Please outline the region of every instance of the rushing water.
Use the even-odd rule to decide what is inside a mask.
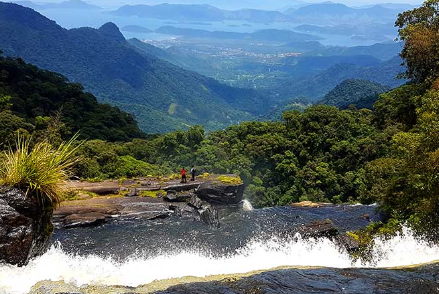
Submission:
[[[362,264],[352,261],[348,255],[327,239],[311,240],[304,240],[294,233],[288,234],[288,228],[313,219],[322,219],[331,214],[335,223],[340,223],[341,230],[349,230],[359,226],[363,220],[360,216],[367,212],[372,219],[380,217],[374,213],[374,207],[358,206],[313,209],[281,208],[229,213],[223,216],[220,229],[214,229],[188,219],[171,219],[156,221],[118,222],[95,228],[60,230],[55,233],[53,246],[46,254],[33,260],[25,267],[21,268],[5,265],[0,266],[0,293],[27,293],[36,282],[43,280],[61,280],[79,285],[87,284],[136,286],[158,280],[177,277],[241,273],[283,266],[319,266],[339,268],[362,267],[387,267],[404,266],[429,262],[439,259],[439,247],[431,245],[415,238],[410,229],[405,229],[403,234],[388,240],[376,240],[376,245],[372,252],[373,262],[369,264]]]

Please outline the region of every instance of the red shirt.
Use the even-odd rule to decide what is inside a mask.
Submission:
[[[186,174],[186,170],[184,169],[182,169],[181,174],[182,176]]]

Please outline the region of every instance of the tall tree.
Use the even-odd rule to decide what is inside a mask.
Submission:
[[[425,81],[430,83],[439,77],[439,0],[426,0],[422,6],[399,14],[395,26],[399,28],[399,39],[406,42],[400,55],[404,60],[407,70],[404,77],[412,80],[417,83]]]

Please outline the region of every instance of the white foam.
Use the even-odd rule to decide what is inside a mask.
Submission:
[[[254,210],[253,206],[252,205],[249,201],[244,199],[242,203],[242,209],[245,211],[250,211]]]
[[[298,238],[287,242],[276,239],[265,241],[253,241],[234,255],[221,258],[215,258],[195,252],[184,252],[173,255],[144,258],[135,256],[119,263],[110,258],[103,258],[96,256],[80,256],[68,255],[59,248],[53,247],[44,255],[31,261],[27,266],[22,268],[6,265],[0,265],[0,293],[17,294],[27,293],[33,285],[42,280],[64,281],[78,285],[90,284],[101,285],[117,285],[136,286],[149,283],[155,280],[188,276],[194,276],[203,277],[208,275],[242,273],[258,270],[269,269],[280,266],[318,266],[342,268],[364,266],[359,263],[353,264],[347,253],[342,253],[330,240],[324,239],[311,241]],[[384,267],[405,266],[439,260],[439,247],[429,245],[425,242],[416,239],[410,230],[405,229],[403,234],[389,240],[377,240],[373,252],[374,262],[366,266]]]

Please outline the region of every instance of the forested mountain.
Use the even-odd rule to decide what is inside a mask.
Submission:
[[[341,47],[343,46],[328,46],[321,48],[317,50],[313,50],[308,53],[309,55],[328,56],[356,56],[363,55],[372,56],[378,59],[385,61],[389,60],[397,56],[401,50],[403,46],[403,44],[399,42],[391,42],[387,43],[378,43],[373,45],[367,46]]]
[[[140,41],[139,39],[133,38],[134,39],[129,39],[128,42],[135,48],[141,51],[142,52],[155,57],[162,60],[169,62],[181,67],[182,63],[179,57],[173,55],[167,51],[144,42]]]
[[[398,74],[404,71],[404,69],[401,65],[401,60],[398,56],[388,61],[379,63],[378,65],[364,66],[347,63],[339,63],[317,74],[304,79],[298,79],[292,83],[285,83],[282,87],[285,96],[288,96],[292,99],[300,97],[306,97],[311,101],[318,101],[331,90],[346,79],[361,79],[379,83],[392,88],[396,87],[405,83],[405,80],[396,78]]]
[[[252,33],[244,33],[220,31],[211,31],[198,29],[184,28],[169,26],[164,26],[157,29],[155,32],[162,34],[181,36],[189,38],[205,38],[218,39],[241,40],[245,40],[249,41],[253,40],[260,41],[285,42],[311,41],[320,40],[321,38],[317,36],[285,30],[269,29],[259,30]]]
[[[100,104],[92,94],[84,92],[81,85],[68,82],[64,77],[56,73],[40,69],[19,59],[4,58],[0,55],[0,149],[15,140],[14,132],[21,130],[22,134],[43,132],[48,128],[58,128],[58,132],[66,138],[79,131],[81,138],[98,139],[110,141],[126,141],[133,138],[145,137],[143,133],[138,127],[133,116],[107,104]]]
[[[353,8],[340,4],[328,2],[314,4],[303,5],[289,9],[284,12],[254,9],[226,10],[220,9],[214,6],[205,4],[172,4],[166,3],[155,5],[125,5],[112,12],[114,15],[123,16],[135,16],[146,18],[166,19],[178,21],[209,21],[242,20],[258,23],[289,22],[300,23],[314,23],[318,24],[323,22],[336,24],[349,22],[360,23],[375,21],[380,23],[384,22],[393,21],[398,13],[404,10],[398,7],[385,7],[378,5],[362,8]]]
[[[329,105],[336,106],[341,109],[346,109],[349,105],[354,104],[358,108],[367,108],[372,109],[374,102],[379,99],[379,95],[392,89],[388,86],[384,86],[378,83],[372,82],[365,80],[349,79],[344,81],[337,86],[327,94],[324,97],[319,103]]]
[[[259,23],[271,23],[277,21],[287,21],[289,17],[278,11],[271,11],[252,9],[243,9],[235,11],[223,10],[213,6],[205,4],[174,4],[162,3],[164,4],[152,5],[145,5],[141,4],[137,5],[125,5],[112,12],[112,14],[120,16],[137,16],[143,18],[147,18],[166,19],[180,21],[212,21],[235,20],[244,20]]]
[[[393,21],[401,9],[392,9],[377,5],[365,8],[352,8],[342,4],[328,2],[313,4],[304,6],[297,9],[290,9],[284,12],[289,16],[291,20],[297,23],[320,24],[326,24],[330,23],[335,24],[348,23],[358,23],[374,21],[380,23]]]
[[[128,25],[121,28],[121,31],[129,32],[140,33],[148,33],[153,32],[153,31],[147,28],[141,26],[133,25]]]
[[[102,101],[109,102],[136,115],[142,129],[149,132],[163,132],[171,130],[186,128],[190,125],[201,124],[210,129],[218,128],[250,118],[252,114],[259,114],[265,110],[262,106],[262,98],[253,91],[238,89],[223,85],[214,80],[177,67],[136,50],[127,43],[115,25],[107,24],[98,30],[90,28],[83,28],[67,30],[32,10],[14,4],[0,3],[0,48],[9,56],[18,56],[40,67],[61,73],[73,81],[82,83],[86,89],[94,94]]]

